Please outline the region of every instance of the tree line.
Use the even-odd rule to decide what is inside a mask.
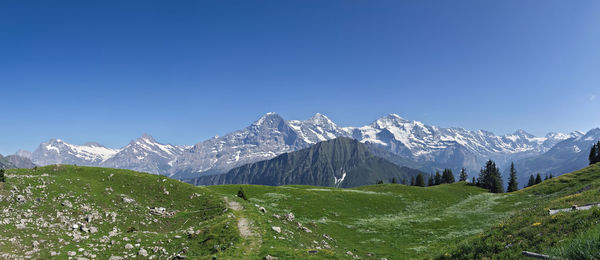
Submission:
[[[473,177],[470,184],[486,189],[493,193],[505,193],[502,176],[499,169],[494,161],[488,160],[485,165],[480,171],[478,178]],[[406,180],[402,180],[402,184],[413,186],[418,186],[422,187],[453,183],[455,182],[455,178],[451,169],[444,169],[442,174],[438,171],[433,175],[430,174],[426,185],[424,177],[421,173],[411,179],[409,184]],[[513,163],[511,163],[508,182],[506,192],[513,192],[518,190],[517,172]],[[600,140],[597,143],[593,144],[590,150],[589,159],[590,165],[600,162]],[[551,173],[545,175],[544,179],[542,179],[541,174],[537,172],[536,176],[530,175],[526,188],[540,183],[554,177]],[[468,175],[465,169],[463,167],[459,176],[459,181],[467,181]],[[391,183],[397,183],[396,179],[394,178]],[[383,181],[379,180],[377,184],[383,184]]]

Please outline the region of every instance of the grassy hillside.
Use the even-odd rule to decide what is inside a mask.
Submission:
[[[8,178],[6,183],[0,183],[0,208],[4,214],[0,222],[0,258],[21,258],[28,255],[36,259],[73,256],[106,259],[111,256],[132,257],[146,254],[163,259],[173,257],[179,254],[194,258],[208,256],[224,248],[236,245],[239,240],[235,226],[235,221],[223,214],[225,206],[221,198],[203,188],[196,187],[163,177],[123,170],[71,166],[48,166],[35,169],[7,169]],[[150,207],[164,207],[168,213],[164,215],[155,215],[150,212]]]
[[[7,183],[0,183],[0,209],[4,212],[0,224],[0,258],[7,259],[28,256],[37,259],[69,256],[106,259],[112,256],[164,259],[184,255],[189,259],[262,259],[268,255],[286,259],[372,259],[457,258],[461,259],[502,258],[519,258],[521,250],[578,258],[582,252],[589,254],[600,245],[600,210],[569,212],[549,216],[546,210],[594,202],[600,198],[600,164],[573,173],[561,176],[512,194],[491,194],[481,189],[461,183],[423,188],[392,184],[375,185],[346,189],[305,186],[287,186],[229,185],[198,187],[159,176],[124,170],[71,166],[51,166],[34,169],[9,169]],[[249,200],[244,200],[236,196],[242,186]],[[166,210],[158,212],[152,207],[162,207]]]
[[[313,256],[317,258],[330,258],[348,257],[347,252],[364,259],[377,259],[384,257],[395,259],[432,257],[445,251],[451,244],[479,233],[494,223],[507,216],[523,202],[511,195],[496,195],[488,193],[481,189],[461,183],[443,185],[426,188],[391,184],[367,186],[355,189],[343,189],[303,186],[290,186],[276,187],[249,185],[242,185],[249,199],[245,201],[233,197],[246,208],[243,214],[248,214],[262,238],[259,256],[268,254],[279,257],[300,259]],[[206,187],[210,190],[221,193],[225,196],[236,194],[241,185],[224,185]],[[291,212],[296,216],[294,221],[281,220],[272,215],[283,216]],[[307,233],[298,229],[296,221],[313,232]],[[268,214],[260,214],[256,205],[266,208]],[[282,227],[282,234],[270,230],[272,226]],[[315,254],[307,253],[311,250],[317,250]],[[324,235],[334,238],[328,240]]]
[[[528,251],[537,252],[569,259],[600,259],[600,208],[596,207],[591,210],[564,212],[549,216],[548,209],[569,208],[574,205],[584,205],[590,203],[600,202],[600,164],[596,164],[575,172],[556,177],[534,186],[515,192],[514,196],[522,198],[536,198],[530,206],[525,207],[512,217],[507,219],[487,230],[483,233],[458,245],[440,258],[465,259],[480,259],[486,257],[504,259],[519,257],[521,251]]]

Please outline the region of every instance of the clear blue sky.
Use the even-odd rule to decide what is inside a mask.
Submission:
[[[480,1],[280,1],[27,1],[0,2],[0,81],[2,114],[0,132],[0,154],[11,154],[20,148],[32,150],[41,142],[54,137],[77,143],[96,141],[111,147],[119,147],[146,132],[165,143],[192,144],[245,127],[266,112],[275,111],[287,119],[306,119],[316,112],[324,113],[340,125],[363,125],[389,113],[439,126],[458,126],[470,129],[486,129],[502,135],[521,128],[540,136],[550,131],[588,130],[600,126],[600,1]]]

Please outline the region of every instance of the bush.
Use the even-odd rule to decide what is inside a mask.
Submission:
[[[244,200],[248,200],[245,192],[242,186],[239,190],[237,196],[244,199]]]

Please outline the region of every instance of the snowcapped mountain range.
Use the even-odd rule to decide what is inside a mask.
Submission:
[[[543,137],[536,137],[522,130],[508,135],[499,136],[485,130],[473,131],[460,128],[444,128],[426,125],[418,121],[406,120],[395,114],[383,117],[366,126],[358,127],[339,127],[327,117],[318,113],[306,121],[286,120],[276,113],[267,113],[246,128],[222,136],[209,139],[190,146],[178,146],[159,143],[147,134],[118,149],[107,148],[96,143],[89,143],[82,145],[73,145],[59,139],[53,139],[40,145],[30,156],[32,161],[39,166],[59,163],[132,169],[184,179],[198,176],[202,174],[218,174],[243,165],[272,158],[280,154],[300,150],[319,142],[333,139],[337,137],[349,137],[399,156],[418,162],[426,162],[441,167],[466,168],[476,172],[486,159],[495,159],[499,164],[540,155],[545,153],[562,141],[584,136],[582,132],[562,133],[550,133]]]

